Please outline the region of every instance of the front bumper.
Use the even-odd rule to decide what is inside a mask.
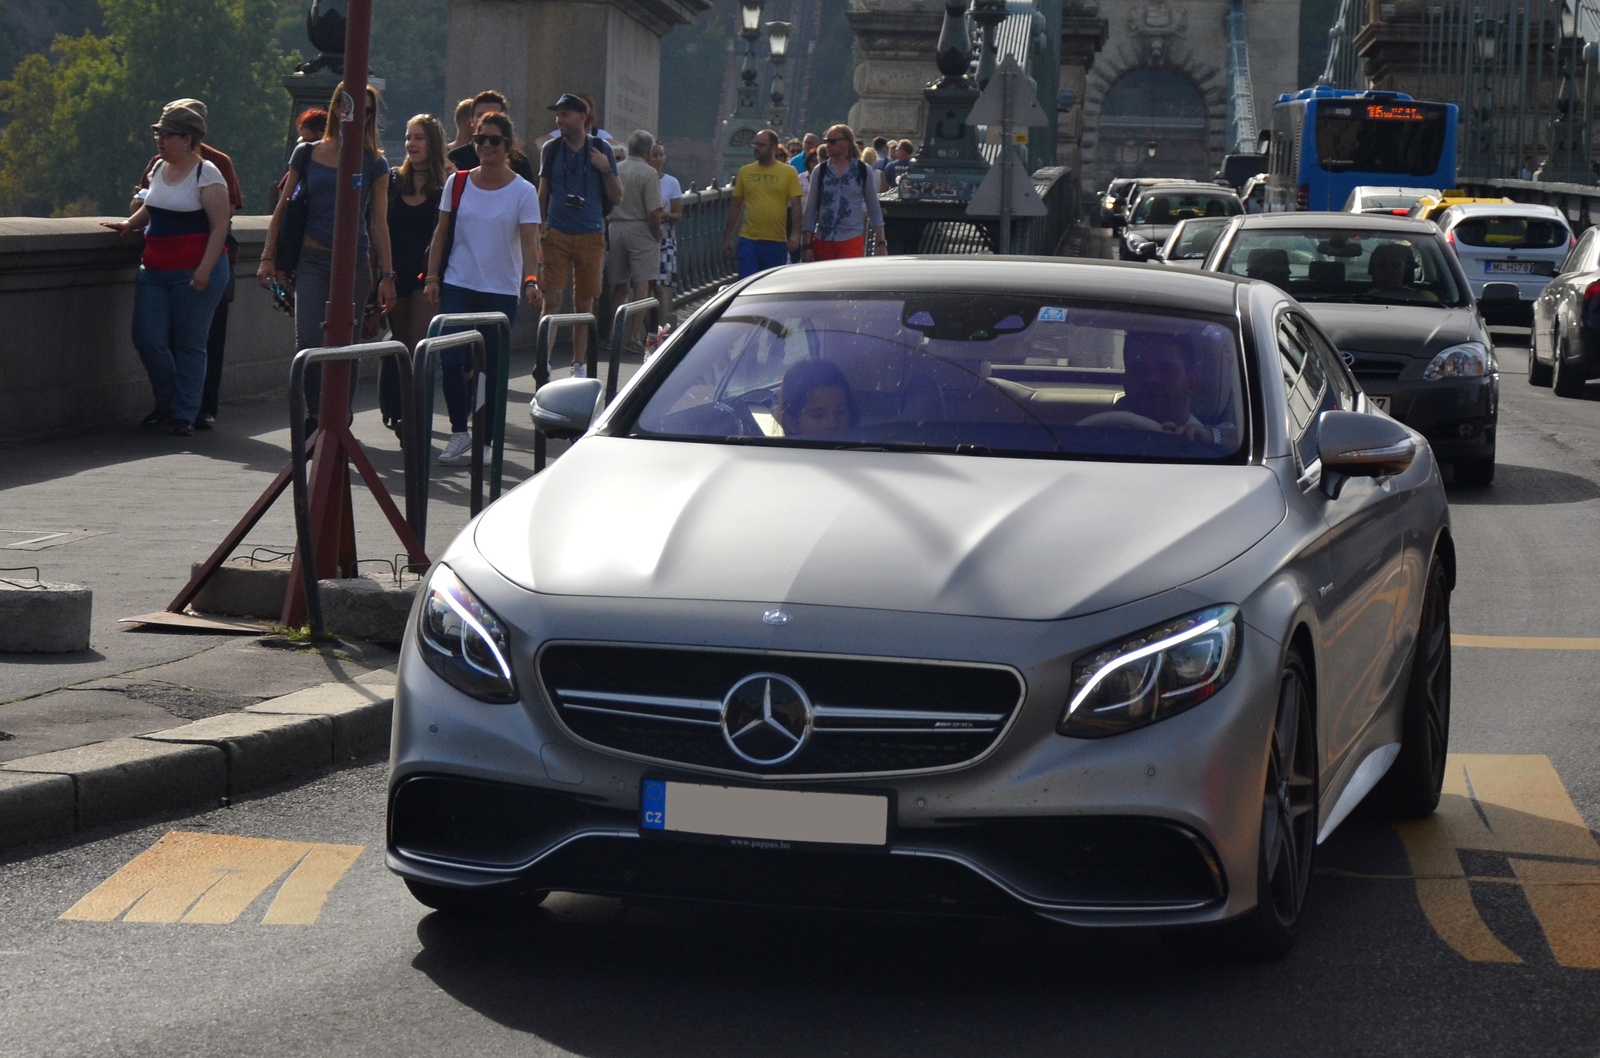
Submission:
[[[1150,727],[1094,741],[1056,734],[1074,658],[1107,641],[1214,601],[1177,590],[1091,617],[1055,622],[1002,621],[794,605],[792,624],[778,629],[760,623],[761,605],[539,596],[512,585],[475,556],[452,555],[455,571],[515,632],[512,647],[522,702],[495,706],[463,696],[427,669],[409,637],[399,666],[389,792],[388,864],[405,877],[446,885],[485,886],[516,882],[526,887],[760,903],[1008,910],[1092,925],[1220,922],[1254,906],[1265,758],[1283,649],[1246,621],[1239,668],[1230,684],[1208,702]],[[733,649],[825,653],[888,658],[912,657],[1007,664],[1022,675],[1027,692],[1014,720],[993,749],[967,765],[921,772],[820,778],[739,776],[648,760],[586,744],[560,723],[533,668],[539,644],[555,638],[716,645]],[[887,850],[753,849],[640,834],[640,784],[646,776],[721,784],[889,792],[892,836]]]
[[[1438,458],[1445,461],[1466,458],[1492,458],[1495,454],[1498,412],[1498,373],[1472,378],[1431,380],[1364,376],[1358,369],[1357,378],[1367,395],[1388,398],[1390,415],[1424,435]]]

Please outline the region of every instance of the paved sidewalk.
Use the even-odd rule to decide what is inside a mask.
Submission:
[[[5,814],[6,773],[27,769],[39,756],[86,746],[155,739],[249,709],[265,709],[283,696],[329,685],[380,685],[396,659],[393,651],[355,642],[315,650],[281,636],[221,636],[119,624],[119,619],[163,609],[189,579],[191,565],[207,556],[289,460],[286,401],[225,402],[215,429],[186,439],[127,427],[0,448],[0,567],[37,566],[43,581],[80,583],[95,593],[90,651],[66,655],[0,654],[0,824]],[[508,397],[505,480],[507,490],[531,476],[534,434],[525,409],[532,394],[532,354],[514,355]],[[398,506],[404,507],[400,446],[377,415],[375,370],[363,374],[354,429]],[[468,519],[468,467],[434,466],[428,534],[431,555],[440,553]],[[369,492],[357,481],[353,488],[358,552],[368,573],[401,549]],[[234,554],[291,550],[294,537],[291,499],[286,491]],[[436,400],[436,454],[449,434],[441,395]],[[565,447],[552,442],[552,457]]]

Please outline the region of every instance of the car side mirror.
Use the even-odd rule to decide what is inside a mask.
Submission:
[[[1341,411],[1325,411],[1318,418],[1319,457],[1322,465],[1322,490],[1330,499],[1337,498],[1346,480],[1355,477],[1383,478],[1401,473],[1410,467],[1417,453],[1417,442],[1405,427],[1388,416]]]
[[[1505,305],[1520,302],[1521,295],[1519,287],[1515,284],[1507,282],[1486,282],[1483,291],[1478,300],[1480,304],[1495,305]]]
[[[536,429],[548,437],[555,439],[570,439],[584,435],[602,410],[604,403],[604,387],[601,380],[590,378],[569,378],[549,382],[539,388],[529,406],[530,415]]]

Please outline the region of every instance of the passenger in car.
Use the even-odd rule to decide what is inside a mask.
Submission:
[[[1368,267],[1373,284],[1367,295],[1396,300],[1427,301],[1438,301],[1438,296],[1429,290],[1411,287],[1408,274],[1413,268],[1413,258],[1410,248],[1400,243],[1386,243],[1375,248],[1371,254]]]
[[[778,418],[786,436],[808,436],[838,432],[856,426],[859,420],[859,412],[855,397],[844,374],[833,361],[819,359],[809,359],[800,362],[786,372],[781,385]]]
[[[1191,410],[1191,397],[1197,385],[1195,358],[1190,339],[1183,335],[1154,332],[1128,332],[1124,341],[1124,397],[1117,403],[1117,410],[1132,412],[1160,424],[1165,431],[1181,435],[1198,442],[1217,443],[1213,429],[1205,425]]]

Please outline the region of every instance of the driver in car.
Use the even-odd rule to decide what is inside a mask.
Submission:
[[[1191,398],[1198,382],[1193,352],[1186,337],[1169,333],[1129,332],[1124,339],[1124,396],[1116,405],[1117,410],[1130,412],[1159,424],[1164,431],[1180,435],[1198,443],[1215,444],[1218,440],[1212,428],[1205,425],[1191,411]]]
[[[780,390],[778,420],[786,436],[812,436],[843,431],[858,424],[859,414],[854,395],[844,374],[836,364],[829,360],[809,359],[796,364],[785,373]]]
[[[1374,285],[1366,294],[1389,299],[1420,301],[1438,301],[1438,296],[1428,290],[1415,288],[1408,284],[1406,274],[1412,260],[1412,253],[1410,248],[1400,243],[1386,243],[1373,249],[1367,266]]]

